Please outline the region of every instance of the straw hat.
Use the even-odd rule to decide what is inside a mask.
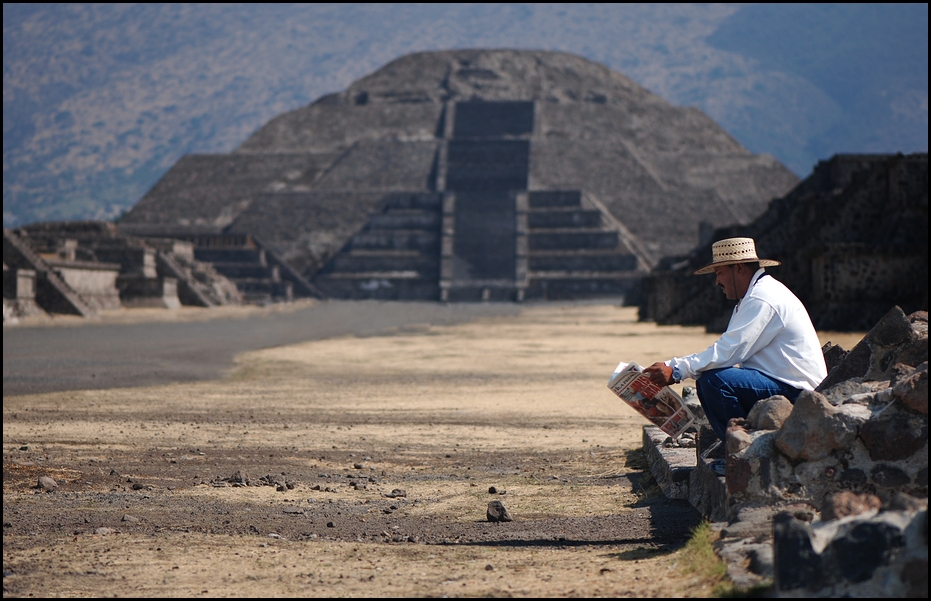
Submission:
[[[695,271],[695,275],[712,273],[715,266],[720,266],[751,262],[759,262],[761,267],[767,267],[780,265],[780,261],[759,259],[756,254],[755,243],[753,238],[728,238],[712,244],[713,262]]]

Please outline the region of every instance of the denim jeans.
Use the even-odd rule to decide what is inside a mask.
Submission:
[[[729,418],[745,418],[754,404],[758,401],[776,395],[783,395],[793,403],[802,391],[753,369],[732,367],[704,371],[697,380],[697,392],[703,409],[717,436],[724,441]]]

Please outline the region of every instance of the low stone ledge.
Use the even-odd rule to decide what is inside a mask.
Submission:
[[[651,473],[667,498],[688,500],[690,474],[695,469],[696,460],[694,448],[685,448],[667,447],[663,444],[669,437],[657,427],[651,426],[644,426],[643,433],[643,444],[645,453],[650,466]]]

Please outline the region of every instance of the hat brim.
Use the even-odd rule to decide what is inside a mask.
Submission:
[[[773,260],[757,259],[744,259],[740,260],[720,261],[709,264],[693,272],[693,275],[702,275],[711,273],[714,271],[714,267],[732,265],[736,264],[758,262],[761,267],[769,267],[781,265],[781,262]]]

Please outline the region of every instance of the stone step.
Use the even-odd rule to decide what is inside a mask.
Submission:
[[[533,130],[534,114],[534,103],[530,101],[484,101],[482,102],[458,102],[455,107],[453,134],[455,138],[482,138],[489,137],[498,138],[509,135],[520,135],[531,134]]]
[[[446,190],[458,191],[523,190],[527,188],[529,157],[529,140],[451,140],[448,145],[447,161]]]
[[[387,207],[390,210],[403,210],[410,209],[439,211],[442,206],[442,193],[396,193],[389,196]]]
[[[315,286],[330,298],[349,300],[375,299],[380,300],[439,300],[439,287],[436,278],[423,278],[414,273],[383,272],[379,273],[336,274],[319,275],[314,281]]]
[[[614,272],[599,274],[586,274],[582,275],[570,274],[563,276],[556,274],[539,275],[531,273],[528,282],[526,293],[526,299],[552,300],[605,297],[624,297],[626,303],[639,301],[640,289],[640,274]]]
[[[529,207],[533,209],[554,208],[558,207],[571,208],[576,208],[581,207],[581,191],[573,190],[563,190],[559,191],[533,191],[529,192]]]
[[[414,250],[424,252],[439,252],[439,232],[422,230],[369,230],[353,236],[350,247],[353,250],[374,250],[378,249],[387,250]]]
[[[346,272],[354,273],[363,272],[379,272],[412,271],[419,273],[423,277],[438,277],[439,269],[439,256],[435,253],[427,254],[414,251],[397,251],[388,250],[379,252],[365,251],[353,251],[337,255],[328,267],[329,273]]]
[[[249,248],[195,248],[194,253],[195,260],[213,263],[258,263],[263,265],[267,264],[265,251],[261,249]]]
[[[616,252],[612,250],[597,250],[535,252],[528,255],[528,270],[533,271],[631,271],[637,268],[637,259],[635,255]]]
[[[372,217],[368,225],[369,230],[417,230],[438,231],[440,225],[441,217],[439,213],[435,211],[431,212],[419,210],[405,210],[397,209]]]
[[[575,227],[594,228],[601,226],[603,222],[601,212],[596,210],[585,210],[574,208],[559,207],[555,209],[539,210],[533,210],[527,213],[528,227],[532,229],[559,228],[571,228]]]
[[[268,278],[274,281],[281,281],[280,272],[278,266],[270,266],[257,263],[223,262],[212,263],[215,270],[224,276],[231,279],[244,278]]]
[[[485,286],[480,285],[457,285],[445,289],[442,300],[449,302],[511,302],[525,300],[524,290],[515,286]]]
[[[545,230],[541,231],[531,230],[528,236],[528,245],[531,252],[538,250],[616,248],[619,243],[619,237],[617,232],[613,230],[591,229],[576,228],[578,229]]]
[[[268,294],[274,297],[293,297],[293,283],[288,281],[274,280],[270,278],[229,278],[244,296],[257,293],[262,294]]]
[[[716,474],[710,467],[711,460],[700,458],[697,448],[683,448],[667,447],[665,444],[669,437],[656,426],[643,426],[643,447],[649,463],[651,474],[667,497],[672,498],[686,499],[707,519],[712,522],[721,522],[727,520],[727,495],[725,478]]]

